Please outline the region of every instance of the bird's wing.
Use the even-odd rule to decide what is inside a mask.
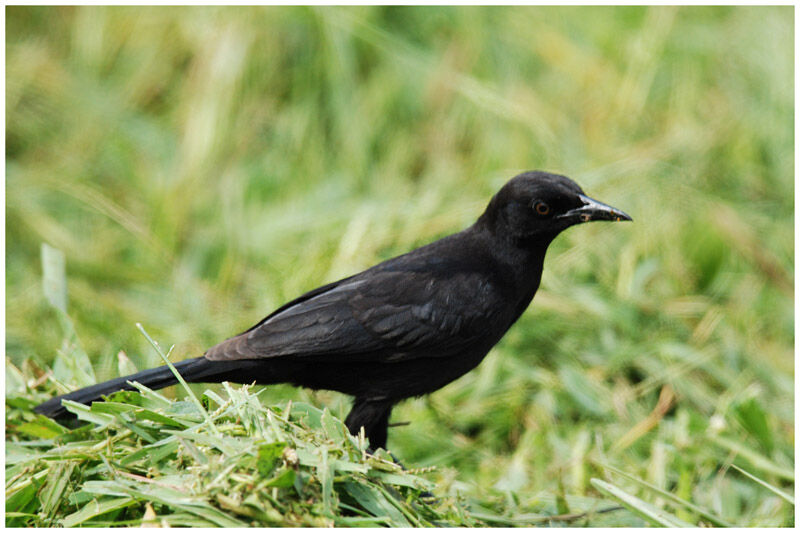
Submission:
[[[213,360],[227,360],[287,357],[321,358],[348,361],[387,361],[452,355],[468,347],[491,331],[495,331],[500,312],[497,308],[498,297],[492,284],[479,273],[457,272],[444,276],[432,276],[427,273],[394,270],[390,271],[374,271],[332,284],[325,290],[317,289],[312,296],[304,295],[293,304],[288,304],[249,330],[210,349],[205,356]]]

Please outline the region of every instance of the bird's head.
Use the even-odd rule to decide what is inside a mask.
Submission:
[[[531,241],[547,243],[566,228],[581,223],[598,220],[615,221],[633,220],[630,216],[620,210],[586,196],[580,186],[567,177],[540,171],[529,171],[514,177],[494,196],[481,219],[491,224],[494,231],[503,233],[518,241]]]

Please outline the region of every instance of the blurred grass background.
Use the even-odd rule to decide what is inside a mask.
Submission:
[[[730,467],[732,462],[791,493],[794,487],[793,7],[242,8],[6,7],[6,351],[12,362],[51,362],[64,336],[41,293],[40,244],[46,242],[66,252],[70,315],[101,380],[117,375],[117,351],[124,350],[139,368],[158,365],[158,357],[133,326],[139,321],[164,345],[176,344],[175,359],[191,357],[251,324],[298,294],[470,225],[497,189],[510,177],[525,169],[544,169],[572,176],[591,195],[631,213],[634,224],[594,224],[569,231],[553,243],[535,302],[477,370],[431,396],[402,403],[392,418],[412,424],[390,430],[390,448],[409,465],[441,467],[440,491],[463,490],[527,510],[566,493],[568,499],[598,494],[589,482],[609,464],[705,507],[739,525],[792,525],[793,507]],[[266,393],[272,402],[295,398],[330,406],[342,417],[350,405],[343,395],[275,386]]]

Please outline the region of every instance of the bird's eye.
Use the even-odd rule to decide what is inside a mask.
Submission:
[[[534,208],[536,212],[540,215],[548,215],[550,212],[550,207],[545,203],[540,201],[535,203]]]

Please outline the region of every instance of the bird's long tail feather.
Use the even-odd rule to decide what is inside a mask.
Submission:
[[[72,418],[72,414],[68,412],[62,404],[62,400],[69,400],[88,405],[111,393],[123,390],[137,390],[129,383],[134,381],[153,389],[159,389],[178,383],[177,379],[168,366],[162,366],[107,381],[71,392],[51,399],[35,407],[33,411],[52,418]],[[174,363],[176,369],[187,382],[203,382],[214,376],[223,376],[232,370],[231,363],[210,361],[203,356]],[[219,381],[218,378],[211,381]]]

